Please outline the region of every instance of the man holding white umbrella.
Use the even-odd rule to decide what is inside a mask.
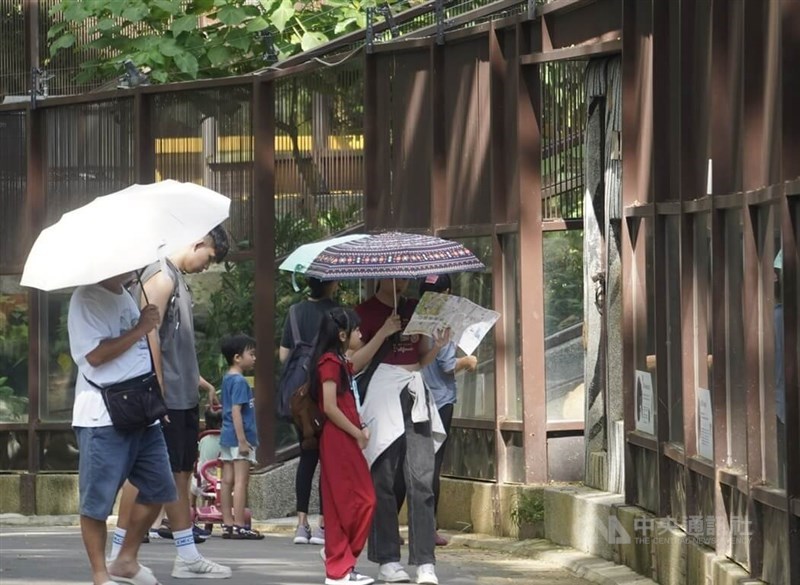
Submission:
[[[177,500],[177,491],[170,470],[164,437],[158,421],[133,432],[121,432],[114,427],[102,395],[92,384],[106,386],[146,376],[152,371],[146,335],[159,324],[158,308],[151,304],[141,310],[123,285],[134,276],[128,273],[103,280],[98,284],[78,287],[71,297],[68,321],[71,354],[80,371],[76,383],[73,422],[80,452],[79,477],[81,531],[91,565],[95,585],[104,585],[121,580],[138,585],[153,585],[158,582],[148,570],[138,565],[137,554],[142,538],[164,503]],[[127,478],[139,486],[139,497],[127,528],[131,536],[124,544],[117,559],[105,568],[106,520],[112,509],[121,481]]]
[[[137,585],[159,585],[152,572],[137,563],[139,543],[162,504],[175,500],[177,493],[159,420],[166,412],[155,377],[147,336],[157,325],[160,319],[157,307],[148,304],[141,309],[123,286],[133,277],[132,272],[176,252],[204,235],[228,217],[230,199],[197,185],[166,181],[151,185],[137,185],[100,198],[63,216],[59,222],[43,231],[36,240],[26,262],[21,284],[47,291],[78,286],[72,296],[68,320],[71,353],[79,369],[72,421],[80,447],[79,478],[81,529],[92,569],[93,585],[112,585],[115,581]],[[127,478],[140,490],[129,524],[130,538],[126,539],[116,560],[107,568],[105,558],[106,519],[111,512],[118,489]]]

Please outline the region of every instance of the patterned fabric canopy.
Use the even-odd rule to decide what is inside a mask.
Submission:
[[[324,280],[375,279],[393,278],[416,279],[431,274],[439,274],[485,270],[485,266],[467,249],[459,243],[431,236],[396,232],[388,232],[331,246],[322,251],[308,267],[304,274]]]

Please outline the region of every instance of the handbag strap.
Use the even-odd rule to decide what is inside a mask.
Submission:
[[[153,357],[152,348],[149,337],[149,334],[145,334],[144,337],[146,341],[148,348],[148,355],[150,360],[151,370],[150,374],[156,375],[156,370]],[[90,379],[83,373],[83,376],[89,384],[96,388],[100,390],[104,390],[105,388],[97,384]],[[135,301],[129,290],[125,292],[132,296],[130,297]],[[147,298],[145,294],[145,301],[148,302]],[[143,285],[142,288],[143,291]]]

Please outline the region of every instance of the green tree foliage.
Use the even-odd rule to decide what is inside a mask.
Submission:
[[[265,66],[265,34],[269,34],[280,58],[309,50],[338,36],[366,26],[366,8],[376,6],[376,0],[320,0],[296,3],[291,0],[261,0],[257,3],[245,0],[62,0],[51,9],[51,14],[57,21],[48,32],[51,56],[65,50],[73,50],[85,57],[78,80],[107,79],[122,73],[124,60],[129,59],[138,67],[149,69],[152,82],[162,82],[226,76],[249,72]],[[90,42],[81,42],[82,34],[89,34]]]
[[[551,232],[546,235],[544,243],[545,315],[545,335],[550,335],[583,320],[583,232],[578,230],[560,232]]]
[[[8,295],[0,294],[0,421],[15,421],[23,419],[27,411],[27,378],[28,357],[27,353],[28,343],[29,320],[26,299],[21,295]]]

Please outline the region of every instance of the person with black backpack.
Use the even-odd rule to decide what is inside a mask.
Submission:
[[[323,281],[308,276],[307,283],[310,292],[308,298],[291,306],[285,323],[279,350],[279,358],[284,367],[278,389],[278,415],[286,419],[291,419],[290,404],[293,392],[307,381],[310,357],[318,335],[323,317],[339,304],[333,299],[338,289],[338,281]],[[300,441],[300,457],[295,481],[298,522],[294,539],[294,544],[315,544],[324,545],[324,526],[323,503],[320,489],[320,515],[319,526],[312,531],[308,521],[308,511],[313,478],[319,459],[319,450],[315,437],[303,437],[302,428],[297,428]],[[361,348],[353,358],[358,372],[368,363],[385,339],[400,330],[400,318],[389,316],[376,334],[373,342]]]
[[[284,367],[284,378],[288,366],[294,361],[309,357],[319,331],[323,316],[339,305],[333,298],[338,289],[338,281],[321,281],[315,278],[309,277],[306,282],[310,291],[308,298],[291,306],[285,323],[279,350],[279,358]],[[312,530],[308,521],[308,511],[313,478],[319,459],[319,450],[317,445],[302,442],[302,433],[298,428],[298,434],[301,440],[299,461],[295,481],[296,502],[298,521],[294,539],[294,544],[311,544],[324,545],[324,520],[321,493],[319,526]],[[291,390],[285,385],[287,389],[278,393],[278,414],[283,418],[290,418],[289,405]],[[304,351],[306,357],[298,355]]]

